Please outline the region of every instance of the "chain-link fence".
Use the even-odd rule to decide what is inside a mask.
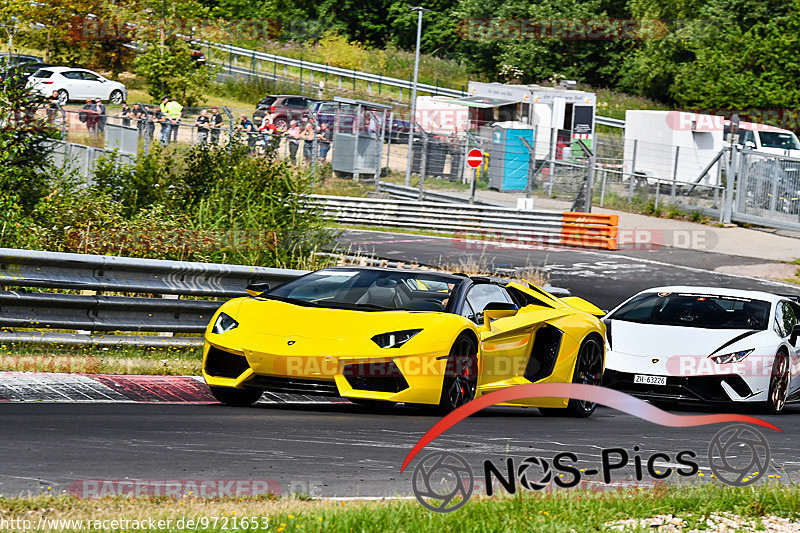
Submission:
[[[421,196],[427,191],[469,194],[477,189],[495,189],[530,198],[541,198],[546,206],[582,209],[590,161],[594,161],[592,176],[592,204],[599,207],[655,213],[670,209],[702,214],[726,222],[730,220],[800,230],[800,158],[739,149],[732,145],[717,151],[691,146],[625,139],[619,136],[595,134],[584,142],[588,153],[575,140],[559,136],[535,135],[535,129],[517,125],[521,134],[488,126],[449,133],[426,132],[417,125],[414,137],[409,144],[409,122],[389,112],[379,118],[381,149],[370,157],[380,161],[356,177],[372,180],[381,168],[381,179],[418,187]],[[225,144],[234,138],[249,145],[254,156],[268,153],[314,171],[336,158],[337,142],[320,135],[320,123],[312,122],[313,133],[304,138],[275,128],[254,118],[252,110],[242,110],[184,107],[180,121],[170,123],[156,105],[132,104],[130,112],[122,113],[117,106],[104,113],[73,107],[54,112],[42,111],[62,133],[63,140],[76,146],[111,149],[108,130],[116,126],[136,131],[137,150],[129,156],[147,152],[155,145]],[[483,155],[483,162],[475,171],[467,165],[467,153],[476,147]],[[80,155],[79,167],[85,168],[89,151],[69,147],[61,152]],[[358,134],[375,137],[363,120]],[[410,160],[412,180],[402,180]],[[307,121],[299,119],[297,127],[305,131]],[[409,145],[414,151],[409,159]]]
[[[800,229],[800,159],[786,156],[771,155],[752,151],[740,151],[734,164],[738,172],[734,207],[734,219],[759,223],[790,229]]]

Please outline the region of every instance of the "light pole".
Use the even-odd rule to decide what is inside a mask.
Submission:
[[[5,25],[8,36],[8,54],[9,56],[8,61],[11,65],[11,56],[13,45],[13,37],[15,33],[18,20],[19,19],[15,16],[13,14]]]
[[[411,124],[411,128],[408,140],[408,150],[407,167],[405,179],[405,185],[410,187],[410,182],[413,157],[413,145],[415,129],[415,119],[418,76],[422,22],[423,13],[431,10],[420,6],[408,8],[412,11],[417,11],[418,15],[415,59],[411,99],[411,115],[410,120]]]

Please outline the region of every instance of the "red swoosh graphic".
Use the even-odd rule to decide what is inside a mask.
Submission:
[[[493,392],[480,397],[457,409],[440,420],[419,440],[406,457],[401,468],[401,473],[419,452],[437,437],[467,417],[482,409],[498,404],[529,398],[567,398],[598,403],[663,426],[678,427],[690,427],[730,422],[738,422],[749,423],[782,432],[779,428],[761,419],[745,415],[730,414],[688,415],[675,415],[662,410],[651,404],[622,392],[599,386],[584,384],[556,383],[542,383],[521,385]]]

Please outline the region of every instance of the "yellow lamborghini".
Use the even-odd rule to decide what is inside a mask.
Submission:
[[[480,395],[508,387],[535,382],[569,382],[600,384],[604,367],[605,325],[597,318],[604,313],[589,302],[575,297],[558,298],[535,286],[491,278],[413,270],[364,267],[332,267],[313,272],[270,290],[265,283],[248,287],[249,296],[225,302],[213,316],[205,334],[203,375],[215,398],[227,405],[244,406],[256,402],[264,391],[345,397],[356,403],[383,407],[397,403],[437,405],[441,412],[449,412]],[[593,403],[555,398],[524,399],[512,405],[537,406],[543,413],[587,417],[596,409]]]

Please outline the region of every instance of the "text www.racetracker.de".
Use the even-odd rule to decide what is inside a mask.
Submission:
[[[265,516],[240,517],[232,516],[203,516],[201,517],[164,518],[116,519],[109,518],[99,519],[58,519],[43,517],[37,519],[15,518],[0,518],[0,530],[25,531],[35,531],[68,530],[72,531],[139,530],[149,531],[168,530],[202,530],[212,528],[216,530],[265,530],[269,528],[269,517]]]

